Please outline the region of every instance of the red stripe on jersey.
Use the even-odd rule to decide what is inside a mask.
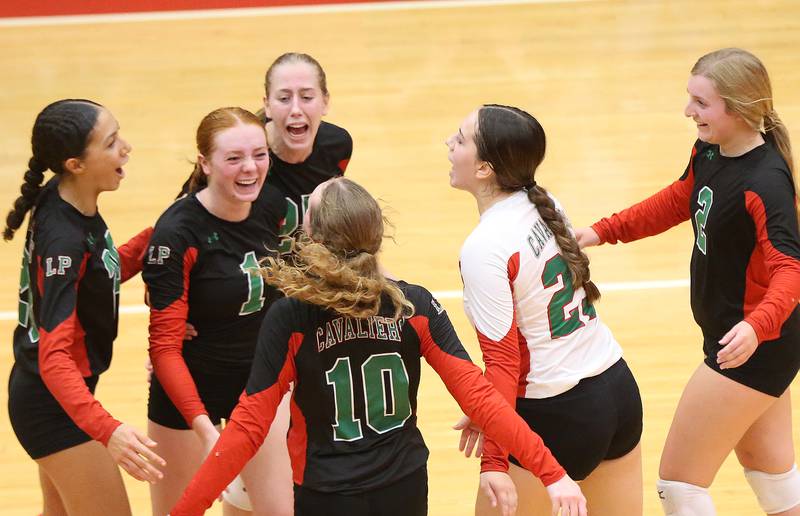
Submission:
[[[151,307],[149,329],[149,352],[156,376],[173,403],[190,426],[195,417],[207,414],[194,382],[183,358],[182,353],[188,313],[188,294],[191,271],[196,261],[198,250],[189,246],[184,253],[183,270],[183,294],[161,311]]]
[[[43,328],[39,329],[40,336],[38,354],[38,362],[40,375],[45,385],[76,425],[94,439],[106,445],[113,432],[121,423],[112,417],[94,397],[86,385],[84,378],[91,375],[91,371],[84,338],[86,333],[81,326],[77,316],[77,309],[73,309],[69,316],[50,332]],[[77,291],[85,273],[90,254],[86,253],[81,263],[75,287]]]
[[[41,261],[41,256],[36,256],[37,264],[37,275],[36,282],[39,295],[41,298],[44,294],[44,273]]]
[[[693,146],[686,178],[678,180],[650,197],[623,210],[607,218],[602,219],[591,226],[600,238],[600,243],[606,243],[629,242],[661,233],[674,226],[690,218],[690,199],[694,181],[693,163],[697,150]]]
[[[120,258],[121,276],[121,281],[124,282],[134,276],[142,270],[144,256],[146,252],[148,244],[153,232],[153,228],[149,227],[136,235],[127,242],[118,248],[118,253]]]
[[[414,329],[420,340],[420,352],[440,377],[465,414],[485,431],[486,436],[497,440],[501,446],[508,448],[528,470],[541,479],[546,486],[560,479],[566,474],[541,439],[516,413],[513,407],[485,378],[478,367],[471,362],[445,352],[434,340],[430,331],[428,317],[416,315],[407,321]],[[507,471],[507,461],[505,470],[482,467],[482,471]],[[487,451],[484,445],[484,456]]]
[[[287,438],[287,445],[292,465],[294,483],[302,485],[306,466],[307,445],[308,437],[305,417],[292,396],[290,405],[291,423]],[[294,360],[302,344],[304,337],[302,333],[296,332],[291,335],[288,345],[287,358],[279,379],[288,383],[296,379],[296,368]],[[284,371],[287,372],[284,378]]]
[[[515,325],[517,333],[517,344],[519,348],[520,365],[519,370],[519,375],[517,383],[517,397],[524,397],[527,379],[527,377],[530,372],[530,351],[526,340],[516,324]],[[520,265],[520,255],[517,251],[508,259],[507,270],[510,288],[513,298],[514,288],[514,282],[518,276]]]
[[[276,382],[264,390],[250,395],[243,392],[229,422],[215,445],[193,478],[176,505],[169,513],[174,516],[199,515],[204,513],[227,485],[231,482],[258,450],[265,439],[278,407],[291,382],[296,379],[296,370],[294,358],[303,340],[302,333],[293,333],[289,339],[287,356]],[[295,420],[291,422],[294,428]]]
[[[287,444],[293,471],[293,480],[295,484],[302,485],[306,466],[307,448],[308,435],[306,421],[303,413],[292,397],[290,406],[291,422],[291,426],[287,438]]]
[[[341,172],[341,174],[344,174],[349,163],[349,158],[345,159],[343,159],[338,163],[338,167]]]
[[[756,246],[750,258],[746,273],[744,308],[745,320],[753,327],[760,342],[778,338],[783,324],[796,307],[800,298],[800,261],[782,253],[775,248],[770,240],[767,228],[767,216],[763,201],[757,194],[751,191],[745,191],[746,209],[754,221],[756,236]]]

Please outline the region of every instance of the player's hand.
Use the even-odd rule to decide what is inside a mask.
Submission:
[[[184,337],[184,340],[187,341],[191,340],[198,335],[198,333],[194,326],[191,323],[187,322],[186,325]]]
[[[155,466],[164,467],[167,463],[151,449],[156,446],[156,442],[134,428],[124,423],[115,429],[107,444],[107,448],[113,460],[129,474],[138,480],[154,483],[164,477],[162,472]]]
[[[482,431],[480,428],[472,423],[469,417],[463,416],[453,427],[453,429],[462,431],[459,446],[459,451],[464,452],[466,457],[470,457],[474,448],[476,458],[482,455],[484,439]]]
[[[721,369],[735,368],[745,363],[755,351],[758,346],[758,339],[754,330],[750,324],[744,321],[740,321],[718,342],[724,347],[717,353],[717,362]]]
[[[546,487],[547,492],[551,500],[552,506],[552,516],[587,516],[588,513],[586,504],[586,500],[579,487],[567,474],[558,481]]]
[[[210,453],[220,436],[219,429],[213,424],[208,416],[204,414],[202,414],[195,417],[192,422],[192,428],[201,440],[204,451],[204,457]]]
[[[148,384],[150,384],[151,383],[154,370],[151,359],[150,360],[149,355],[144,365],[146,373],[146,379]]]
[[[578,228],[574,230],[575,236],[580,248],[582,248],[599,245],[600,243],[600,239],[597,233],[590,227],[585,227],[583,228]]]
[[[503,516],[515,516],[518,502],[516,487],[509,475],[505,472],[489,471],[480,474],[480,489],[488,498],[492,507],[499,507]]]

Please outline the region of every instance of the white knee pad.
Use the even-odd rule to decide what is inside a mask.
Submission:
[[[252,511],[252,505],[250,500],[244,483],[240,475],[239,474],[228,486],[226,490],[223,494],[224,501],[244,511]]]
[[[800,475],[795,464],[789,471],[781,474],[772,474],[744,468],[745,476],[755,494],[762,509],[767,514],[773,514],[786,511],[800,504]]]
[[[715,516],[716,512],[711,498],[707,489],[694,485],[682,482],[658,479],[657,484],[658,495],[661,501],[665,516]]]

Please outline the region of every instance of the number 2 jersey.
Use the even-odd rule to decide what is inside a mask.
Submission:
[[[395,321],[387,316],[392,305],[386,297],[380,315],[359,320],[287,297],[271,306],[260,332],[256,355],[247,388],[218,442],[171,514],[178,515],[201,514],[255,453],[264,439],[280,402],[292,381],[291,421],[288,442],[295,483],[314,490],[352,495],[382,487],[397,481],[425,465],[429,454],[416,423],[417,402],[422,356],[432,366],[463,410],[489,434],[497,436],[523,458],[519,459],[548,486],[566,474],[540,440],[471,363],[444,310],[425,288],[401,282],[397,283],[416,309],[412,317]]]
[[[460,267],[464,288],[463,302],[466,315],[475,328],[485,363],[486,376],[513,406],[517,397],[538,399],[551,397],[572,389],[581,379],[599,375],[622,357],[621,348],[606,325],[601,322],[594,307],[588,303],[584,289],[573,285],[570,272],[553,235],[524,191],[518,191],[493,205],[481,215],[479,224],[465,240],[460,253]],[[482,459],[482,471],[505,471],[508,467],[506,452],[491,440],[487,440]],[[567,224],[568,220],[557,201],[553,199]]]
[[[704,334],[706,352],[716,354],[719,340],[738,322],[745,320],[753,327],[760,342],[777,339],[789,333],[800,338],[800,311],[797,306],[800,295],[800,241],[792,177],[784,160],[770,143],[765,143],[738,157],[725,157],[720,154],[719,146],[698,140],[692,150],[690,161],[683,175],[675,182],[649,198],[593,225],[602,242],[630,241],[660,233],[688,219],[692,220],[695,237],[691,261],[691,305],[694,317]]]
[[[99,212],[87,217],[61,198],[58,192],[58,180],[52,179],[44,186],[41,196],[31,215],[23,255],[19,297],[19,319],[14,334],[14,353],[16,366],[41,377],[47,388],[76,425],[92,438],[105,444],[120,422],[113,418],[92,395],[83,378],[96,376],[108,369],[112,356],[113,342],[117,335],[120,283],[141,271],[141,262],[152,228],[146,229],[117,250],[107,226]]]
[[[278,228],[286,210],[283,194],[265,183],[246,220],[232,223],[214,216],[200,203],[195,194],[190,194],[174,202],[157,221],[145,261],[143,274],[148,290],[151,308],[150,323],[150,354],[158,380],[189,426],[195,417],[206,413],[189,370],[213,373],[249,370],[261,321],[276,292],[265,285],[258,271],[259,261],[276,250],[278,242]],[[185,324],[188,320],[199,334],[191,340],[184,341]]]

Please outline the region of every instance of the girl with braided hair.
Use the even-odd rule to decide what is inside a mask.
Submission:
[[[362,186],[341,176],[322,183],[312,193],[302,226],[309,233],[293,240],[293,254],[287,260],[267,258],[262,273],[266,281],[281,289],[287,297],[273,303],[262,323],[249,380],[228,425],[171,514],[175,516],[201,515],[262,444],[292,381],[292,424],[287,438],[294,472],[294,516],[424,516],[427,512],[427,449],[416,423],[417,399],[423,357],[434,368],[458,403],[492,435],[519,454],[520,461],[549,484],[553,509],[574,516],[586,516],[585,500],[578,487],[555,460],[540,438],[520,419],[471,362],[442,307],[426,288],[384,277],[377,258],[383,240],[384,220],[379,204]],[[513,514],[513,500],[505,500],[504,514]]]
[[[657,490],[666,515],[674,516],[707,516],[716,514],[708,489],[726,457],[733,449],[765,514],[800,515],[800,475],[795,464],[790,386],[800,367],[800,241],[796,204],[797,194],[789,134],[774,109],[769,77],[763,63],[748,51],[728,47],[705,55],[692,68],[687,89],[690,98],[683,113],[697,124],[698,134],[687,168],[679,179],[649,198],[577,232],[582,246],[631,241],[655,235],[691,218],[695,235],[691,261],[691,309],[703,335],[704,362],[699,365],[683,391],[662,453]]]
[[[594,303],[601,295],[590,279],[588,257],[581,251],[559,202],[534,180],[545,153],[545,134],[537,119],[519,108],[487,104],[470,114],[447,142],[451,164],[450,184],[475,196],[481,220],[462,246],[460,259],[465,311],[476,330],[486,366],[485,375],[538,434],[573,480],[581,481],[591,515],[642,515],[640,435],[642,430],[642,405],[637,385],[623,358],[620,346],[598,316]],[[476,514],[495,514],[498,500],[519,496],[520,514],[550,514],[541,483],[508,454],[508,450],[487,436],[484,444],[479,430],[465,417],[455,427],[462,430],[460,448],[470,455],[477,441],[482,458],[480,488],[488,496],[477,496]]]
[[[132,513],[117,464],[138,480],[154,482],[161,478],[164,461],[151,450],[157,444],[139,431],[113,418],[93,396],[99,375],[110,366],[113,341],[117,333],[120,284],[140,271],[142,259],[152,228],[148,228],[117,250],[97,205],[99,193],[118,189],[131,148],[119,133],[119,125],[108,110],[91,101],[68,99],[49,104],[37,117],[32,134],[32,154],[19,197],[7,217],[4,238],[9,241],[31,210],[24,251],[19,296],[19,323],[14,332],[14,364],[9,382],[9,413],[12,426],[23,448],[38,463],[45,515],[128,515]],[[56,175],[42,186],[47,169]]]

